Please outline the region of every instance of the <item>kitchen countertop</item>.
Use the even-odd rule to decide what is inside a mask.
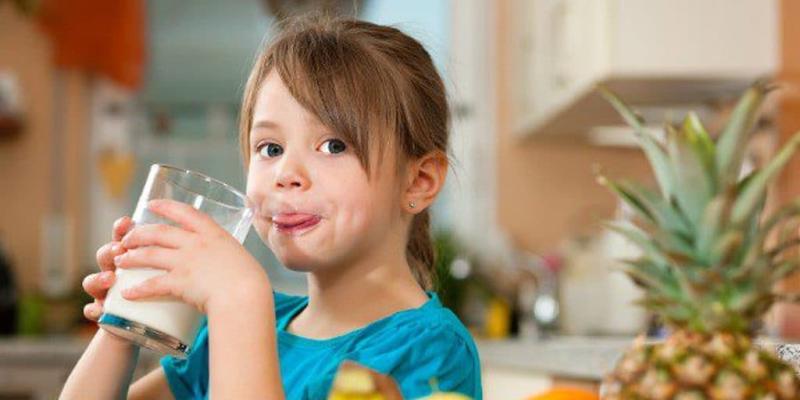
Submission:
[[[91,340],[89,337],[61,335],[46,335],[33,337],[0,337],[0,398],[21,398],[37,400],[47,400],[57,398],[69,374]],[[142,350],[133,376],[134,381],[158,365],[159,355],[149,350]]]
[[[482,363],[490,367],[499,367],[561,378],[600,382],[607,372],[611,371],[617,360],[632,343],[634,337],[577,337],[563,336],[543,340],[525,339],[515,339],[494,341],[488,340],[478,340],[477,344]],[[795,343],[779,344],[769,339],[758,340],[769,350],[777,353],[780,358],[794,365],[800,373],[800,344]]]
[[[90,342],[91,338],[66,335],[48,335],[32,337],[0,337],[0,366],[5,366],[17,364],[34,365],[75,364]],[[157,358],[158,354],[145,349],[140,352],[140,359],[151,362],[153,358]]]
[[[88,345],[90,339],[71,336],[40,336],[38,337],[5,337],[0,339],[0,365],[18,364],[23,363],[27,365],[40,364],[50,365],[54,364],[70,363],[74,364]]]
[[[594,337],[568,337],[555,337],[543,340],[525,339],[499,340],[500,341],[479,340],[477,344],[482,363],[491,367],[502,367],[570,379],[594,381],[600,381],[606,372],[612,369],[617,359],[630,345],[634,338]]]
[[[559,336],[544,340],[522,339],[498,340],[478,340],[477,344],[482,364],[492,367],[500,367],[578,380],[599,381],[614,365],[618,357],[631,345],[633,337],[582,337]],[[0,338],[0,367],[11,367],[16,365],[35,366],[52,366],[56,365],[72,367],[86,348],[90,339],[72,336],[45,336],[29,338],[23,337]],[[782,358],[795,363],[800,371],[800,345],[796,344],[778,345],[777,351]],[[159,355],[149,350],[143,349],[140,354],[140,360],[143,364],[156,365]]]

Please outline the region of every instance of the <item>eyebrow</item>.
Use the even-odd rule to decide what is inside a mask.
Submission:
[[[273,121],[269,120],[259,120],[252,126],[252,130],[257,129],[255,128],[270,129],[279,129],[279,124]]]

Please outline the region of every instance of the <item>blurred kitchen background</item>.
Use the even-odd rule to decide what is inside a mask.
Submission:
[[[754,168],[800,126],[800,25],[800,2],[789,0],[361,0],[0,0],[0,335],[0,399],[52,399],[97,326],[83,319],[81,279],[96,270],[95,251],[110,239],[111,223],[120,216],[131,214],[149,166],[156,161],[196,170],[244,189],[244,173],[236,142],[239,105],[245,79],[258,47],[269,37],[276,22],[287,15],[321,9],[398,27],[418,39],[428,48],[448,86],[453,112],[452,148],[456,163],[433,212],[441,296],[477,336],[483,361],[486,398],[523,398],[554,386],[595,387],[602,371],[637,332],[659,336],[660,324],[630,304],[638,292],[616,268],[615,258],[636,254],[622,239],[601,230],[600,221],[626,217],[626,211],[594,178],[599,165],[607,175],[650,181],[651,172],[630,131],[593,89],[598,82],[607,85],[639,108],[657,135],[663,121],[681,119],[689,108],[697,111],[714,134],[740,91],[757,78],[772,77],[783,83],[764,108],[747,160]],[[305,277],[282,268],[253,231],[244,244],[262,262],[277,289],[302,294]],[[779,307],[765,321],[763,334],[784,340],[800,336],[800,314],[795,307]],[[794,161],[772,190],[773,206],[800,194],[800,161]],[[152,368],[156,356],[144,353],[140,369]],[[800,280],[786,282],[787,287],[800,288]]]

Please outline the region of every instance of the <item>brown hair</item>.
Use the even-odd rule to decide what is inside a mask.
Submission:
[[[369,177],[371,173],[370,147],[377,144],[379,168],[387,144],[392,142],[399,151],[398,167],[432,152],[448,153],[448,139],[450,116],[444,85],[428,53],[419,42],[395,28],[352,19],[336,18],[316,15],[285,20],[282,28],[257,58],[245,88],[240,121],[240,143],[245,169],[249,161],[249,136],[257,94],[267,74],[275,69],[295,99],[325,125],[341,136],[354,150]],[[406,256],[415,277],[423,288],[431,289],[434,272],[434,250],[431,239],[429,210],[425,210],[414,216],[410,228]],[[405,169],[398,168],[398,176]]]

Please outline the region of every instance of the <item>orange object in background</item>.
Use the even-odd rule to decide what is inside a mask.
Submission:
[[[598,395],[585,390],[570,388],[555,388],[557,389],[552,389],[542,394],[531,397],[527,400],[600,400]]]
[[[48,34],[53,44],[54,61],[56,66],[67,69],[77,69],[104,76],[130,89],[137,89],[142,85],[145,62],[145,12],[143,0],[43,0],[40,13],[40,23]]]

